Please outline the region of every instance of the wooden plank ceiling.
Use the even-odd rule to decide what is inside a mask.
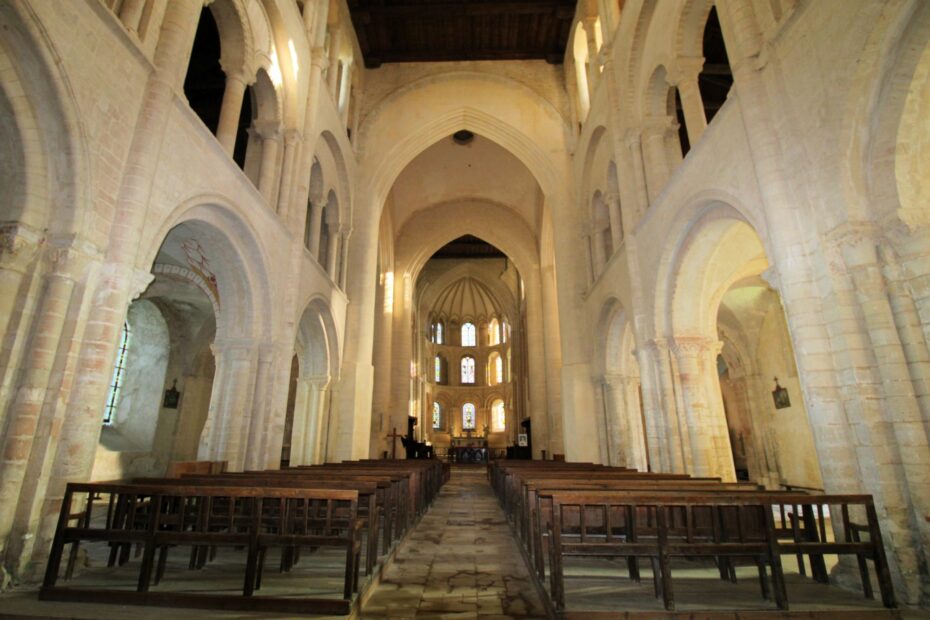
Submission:
[[[574,15],[576,0],[349,0],[348,4],[366,66],[374,69],[383,63],[427,61],[543,59],[555,65],[562,62]]]

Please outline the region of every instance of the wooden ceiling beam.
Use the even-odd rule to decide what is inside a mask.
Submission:
[[[534,0],[526,2],[499,0],[488,0],[481,2],[467,2],[463,1],[446,3],[426,2],[421,0],[387,5],[369,4],[365,2],[360,2],[349,8],[353,18],[376,21],[380,18],[418,18],[422,19],[460,17],[469,17],[483,15],[523,15],[556,13],[558,19],[570,19],[574,16],[575,2],[571,0]],[[368,23],[366,20],[359,23]]]

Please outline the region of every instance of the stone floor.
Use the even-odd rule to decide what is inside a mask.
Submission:
[[[444,486],[439,497],[421,521],[398,549],[393,563],[384,574],[381,583],[363,606],[362,618],[478,618],[483,619],[545,617],[544,608],[502,511],[487,482],[485,468],[479,467],[454,467],[451,481]]]

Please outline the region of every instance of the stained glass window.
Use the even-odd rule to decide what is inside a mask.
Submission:
[[[129,345],[130,337],[130,329],[127,321],[123,326],[113,374],[104,414],[103,424],[108,425],[113,423],[114,415],[118,406],[120,393],[125,374],[125,363]]]
[[[504,403],[501,399],[493,401],[491,409],[492,431],[497,432],[504,432],[506,425],[506,413]]]
[[[462,325],[461,332],[461,346],[476,346],[476,328],[474,324],[469,322]]]
[[[442,362],[441,357],[437,355],[434,359],[434,379],[437,384],[442,382]]]
[[[444,335],[443,333],[444,329],[442,321],[435,324],[435,343],[439,344],[443,344],[444,339]]]
[[[432,423],[432,429],[441,429],[441,405],[437,402],[433,402]]]
[[[461,384],[475,384],[475,358],[466,356],[462,358],[461,365]]]
[[[474,404],[467,403],[462,407],[463,421],[463,430],[474,430],[476,427],[476,409]]]

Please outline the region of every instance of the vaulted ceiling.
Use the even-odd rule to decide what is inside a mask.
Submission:
[[[375,68],[386,62],[543,59],[556,65],[562,61],[574,14],[576,0],[349,0],[349,6],[366,67]]]

